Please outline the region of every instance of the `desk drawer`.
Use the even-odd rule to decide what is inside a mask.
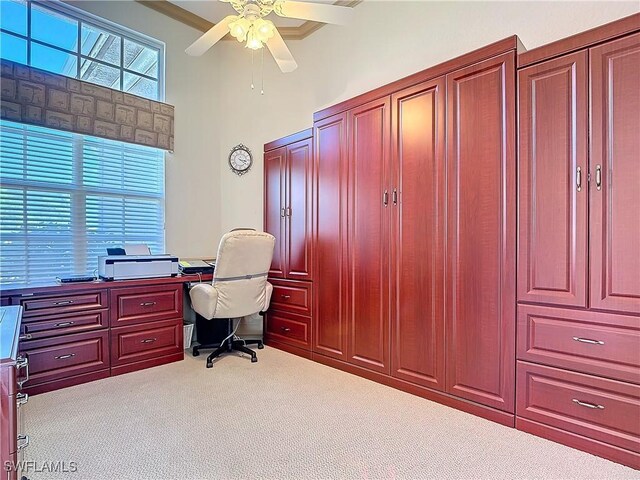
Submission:
[[[312,284],[307,282],[269,279],[273,286],[273,291],[270,305],[270,309],[285,311],[305,315],[311,315],[312,288]]]
[[[306,349],[310,349],[310,322],[310,318],[288,313],[279,312],[270,310],[266,317],[266,331],[267,341],[269,339]]]
[[[118,327],[175,318],[183,316],[182,305],[183,298],[182,285],[178,285],[122,288],[110,290],[110,299],[112,305],[110,319],[112,327]]]
[[[26,320],[21,326],[21,334],[29,339],[37,339],[72,333],[78,333],[108,327],[108,310],[102,310],[83,314],[37,317],[33,317]]]
[[[27,355],[29,360],[29,387],[45,382],[82,374],[102,369],[109,368],[108,330],[82,333],[47,339],[25,341],[20,343],[20,350],[22,355]]]
[[[69,292],[62,294],[53,295],[49,294],[36,294],[28,296],[19,296],[13,297],[12,304],[23,306],[23,318],[53,314],[54,315],[84,311],[92,309],[103,309],[108,307],[108,300],[106,290],[87,291],[73,293]]]
[[[522,417],[633,451],[640,452],[640,387],[636,385],[548,367],[518,361],[517,372],[517,416]]]
[[[181,318],[172,320],[159,322],[152,325],[145,324],[111,329],[111,349],[112,365],[115,366],[183,352],[183,327]]]
[[[517,343],[518,359],[559,367],[636,383],[640,383],[640,317],[635,317],[594,312],[522,305],[518,307],[518,326]]]

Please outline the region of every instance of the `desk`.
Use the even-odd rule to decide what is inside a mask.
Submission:
[[[19,305],[23,307],[23,320],[20,328],[19,353],[30,359],[30,380],[23,390],[32,395],[172,362],[183,360],[183,283],[201,280],[196,274],[174,277],[116,281],[98,281],[82,283],[56,284],[3,290],[0,295],[3,305]],[[202,275],[202,281],[211,281],[212,275]]]

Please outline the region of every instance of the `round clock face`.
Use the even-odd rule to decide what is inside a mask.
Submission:
[[[250,152],[248,148],[241,145],[238,146],[233,148],[229,156],[229,163],[232,170],[236,173],[240,175],[244,174],[248,171],[252,164],[252,157]]]

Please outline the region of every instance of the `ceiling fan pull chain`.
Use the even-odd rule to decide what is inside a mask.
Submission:
[[[261,51],[261,95],[264,95],[264,48],[262,48]]]
[[[254,87],[254,50],[252,50],[251,53],[251,88],[253,91]]]

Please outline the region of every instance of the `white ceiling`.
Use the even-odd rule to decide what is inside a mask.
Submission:
[[[232,6],[228,3],[217,0],[168,0],[172,3],[180,7],[213,23],[216,23],[225,17],[236,13]],[[306,21],[280,17],[272,12],[267,18],[271,20],[277,27],[298,27]],[[297,0],[300,1],[305,1],[313,3],[334,3],[329,0]]]

